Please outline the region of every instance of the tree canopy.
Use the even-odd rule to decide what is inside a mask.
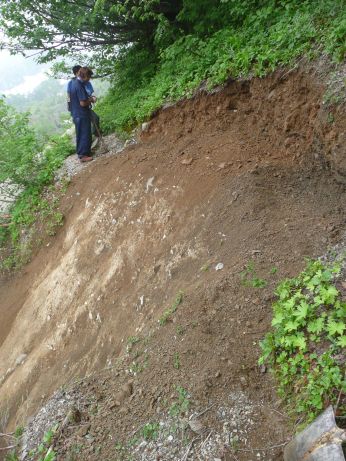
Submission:
[[[133,44],[140,43],[144,46],[153,45],[155,32],[158,24],[163,21],[174,22],[182,6],[182,0],[165,1],[155,0],[70,0],[62,2],[58,0],[1,0],[0,5],[0,26],[7,37],[1,46],[16,52],[23,52],[27,50],[33,50],[40,53],[39,59],[43,62],[51,60],[59,56],[65,56],[74,52],[89,50],[99,52]]]
[[[135,45],[155,51],[172,43],[180,36],[189,33],[209,34],[222,27],[239,21],[251,9],[256,11],[266,0],[245,0],[241,2],[230,0],[159,0],[69,0],[62,2],[58,0],[0,0],[0,27],[6,35],[1,47],[17,52],[31,50],[38,53],[39,62],[48,62],[59,57],[82,51],[91,51],[100,56],[114,57],[118,49]],[[276,1],[281,4],[282,0]]]

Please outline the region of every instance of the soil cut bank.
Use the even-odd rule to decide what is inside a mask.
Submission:
[[[69,391],[80,410],[78,421],[64,427],[56,443],[60,459],[96,460],[122,459],[121,447],[148,421],[158,421],[176,402],[178,389],[186,389],[189,411],[198,413],[211,408],[200,416],[210,441],[215,434],[238,435],[236,460],[281,459],[282,445],[289,437],[289,425],[268,375],[258,368],[259,342],[270,326],[272,294],[278,280],[296,274],[303,266],[305,257],[317,257],[338,241],[345,228],[345,189],[341,181],[345,173],[344,137],[345,115],[342,108],[322,109],[323,89],[308,72],[297,71],[248,82],[232,82],[224,89],[209,95],[202,94],[161,111],[151,121],[139,145],[130,147],[117,156],[98,159],[74,179],[62,204],[65,220],[64,228],[46,244],[17,278],[1,283],[0,364],[0,413],[2,425],[13,428],[35,414],[57,388],[80,378],[82,382]],[[229,442],[220,436],[208,453],[199,452],[200,459],[233,459]],[[264,289],[242,285],[240,274],[252,261],[257,277],[268,281]],[[180,448],[164,456],[148,445],[141,448],[134,459],[182,459]],[[162,326],[157,321],[173,304],[180,292],[181,303]],[[197,453],[192,446],[186,459],[197,459]],[[147,448],[150,452],[146,458],[139,457]],[[95,377],[82,379],[95,371]],[[184,435],[194,438],[190,429]]]

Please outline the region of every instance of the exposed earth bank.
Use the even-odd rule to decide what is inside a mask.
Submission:
[[[116,155],[99,158],[73,179],[62,204],[66,222],[56,236],[49,239],[19,276],[2,282],[0,340],[0,413],[2,428],[12,429],[27,422],[60,386],[66,387],[55,399],[46,426],[66,420],[55,440],[60,460],[101,460],[127,459],[126,444],[132,439],[134,459],[167,459],[282,460],[282,448],[293,429],[274,391],[274,384],[266,372],[258,367],[259,341],[270,327],[273,290],[279,279],[296,274],[304,265],[304,257],[318,257],[339,240],[345,228],[345,112],[341,106],[323,106],[325,88],[313,72],[306,70],[281,71],[265,79],[231,83],[209,95],[204,93],[159,111],[142,133],[140,143]],[[158,442],[141,441],[140,430],[147,423],[162,424]],[[243,285],[240,273],[253,262],[254,270],[248,275],[268,282],[264,289]],[[179,423],[194,412],[204,428],[180,427]],[[71,421],[64,419],[72,405],[81,413]],[[171,436],[169,418],[179,418],[178,430]],[[44,424],[41,415],[37,431],[40,439]],[[171,410],[178,401],[178,411]]]

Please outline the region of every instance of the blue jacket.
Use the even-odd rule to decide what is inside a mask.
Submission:
[[[86,101],[89,97],[83,82],[77,78],[69,82],[69,89],[71,113],[73,118],[82,117],[86,117],[90,118],[90,106],[84,107],[80,106],[80,101]]]

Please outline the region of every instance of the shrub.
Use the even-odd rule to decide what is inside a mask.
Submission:
[[[341,269],[337,263],[332,266],[324,264],[320,261],[310,261],[303,272],[295,278],[282,281],[278,286],[276,292],[277,300],[273,306],[274,315],[272,321],[273,331],[267,334],[262,344],[262,355],[260,359],[261,364],[268,363],[277,380],[279,393],[286,401],[293,414],[297,415],[307,423],[314,419],[327,405],[337,403],[341,393],[346,393],[345,367],[346,327],[345,323],[346,315],[346,303],[336,285]],[[341,400],[339,404],[345,410],[346,401]]]

